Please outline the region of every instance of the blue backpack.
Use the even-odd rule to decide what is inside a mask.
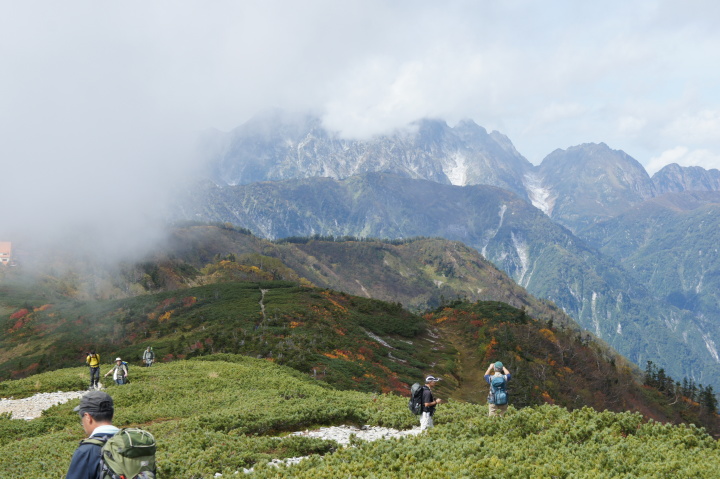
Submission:
[[[496,405],[506,405],[508,401],[506,386],[506,381],[504,376],[494,376],[490,382],[490,392],[488,398],[488,403]]]

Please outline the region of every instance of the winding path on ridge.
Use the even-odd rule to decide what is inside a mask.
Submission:
[[[263,322],[266,322],[267,320],[265,309],[264,300],[265,294],[270,290],[266,289],[260,289],[261,294],[261,298],[259,302],[263,319]]]
[[[457,369],[455,375],[459,382],[459,387],[450,394],[453,399],[478,404],[482,404],[486,401],[487,387],[484,377],[484,373],[488,366],[480,363],[482,358],[478,357],[476,349],[468,344],[461,334],[447,327],[440,329],[441,334],[450,342],[457,352]]]

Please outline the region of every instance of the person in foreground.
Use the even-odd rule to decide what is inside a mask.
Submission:
[[[79,413],[82,426],[89,438],[108,438],[119,432],[118,428],[112,425],[112,421],[114,414],[114,406],[112,397],[103,391],[90,391],[81,398],[80,404],[73,410]],[[94,444],[80,443],[72,457],[66,479],[94,479],[98,477],[101,457],[101,447]]]
[[[502,416],[508,408],[507,382],[512,378],[509,371],[499,360],[489,366],[485,373],[484,377],[486,381],[490,386],[488,398],[489,411],[488,414],[490,417],[495,416]]]
[[[432,391],[432,389],[440,379],[431,375],[426,378],[424,388],[423,386],[422,401],[422,412],[420,418],[420,424],[421,430],[425,430],[434,426],[433,422],[433,418],[437,404],[444,402],[439,398],[434,398]]]

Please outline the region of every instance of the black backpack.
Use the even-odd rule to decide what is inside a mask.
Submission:
[[[423,407],[422,399],[424,386],[419,383],[414,383],[411,387],[411,393],[409,401],[408,406],[411,412],[416,415],[421,415]]]

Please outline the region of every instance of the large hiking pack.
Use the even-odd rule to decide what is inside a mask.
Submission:
[[[504,405],[508,403],[508,400],[506,386],[507,382],[504,376],[493,376],[490,382],[490,391],[488,401],[490,404],[499,405]]]
[[[124,428],[106,440],[95,438],[83,439],[82,444],[94,444],[101,447],[101,472],[99,477],[103,479],[156,479],[156,471],[155,457],[156,449],[156,443],[152,434],[144,430],[135,428]]]
[[[422,400],[423,390],[424,386],[419,383],[414,383],[411,387],[410,394],[411,392],[409,401],[408,406],[411,412],[416,415],[420,415],[422,411]]]

